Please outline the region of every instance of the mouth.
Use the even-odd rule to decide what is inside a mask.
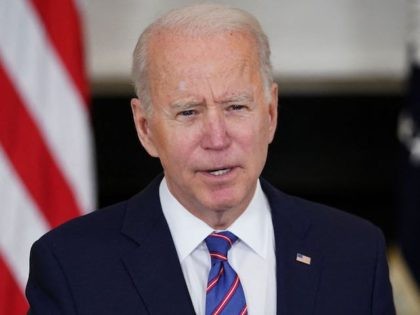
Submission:
[[[219,169],[207,171],[207,173],[208,173],[214,176],[221,176],[226,174],[230,172],[231,172],[232,168],[221,168],[223,169]]]

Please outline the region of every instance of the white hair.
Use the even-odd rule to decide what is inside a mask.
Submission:
[[[202,36],[211,35],[227,31],[239,31],[248,33],[256,39],[260,70],[265,94],[268,100],[270,97],[270,88],[273,82],[272,66],[270,60],[270,48],[267,36],[262,29],[257,19],[249,13],[240,9],[218,4],[196,4],[170,11],[156,20],[145,29],[139,38],[133,53],[132,75],[134,87],[137,95],[143,105],[142,105],[146,112],[150,112],[151,108],[151,101],[149,88],[148,61],[148,45],[153,35],[160,31],[168,31],[181,34],[188,36]]]

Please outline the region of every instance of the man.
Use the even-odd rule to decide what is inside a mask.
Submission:
[[[160,159],[164,172],[143,191],[129,200],[70,222],[49,233],[34,244],[31,256],[31,269],[27,289],[32,314],[319,314],[395,314],[382,235],[377,228],[362,220],[330,208],[283,194],[259,177],[265,164],[268,147],[274,136],[277,122],[277,86],[272,79],[268,41],[255,18],[243,11],[218,5],[205,4],[188,7],[170,12],[156,21],[144,31],[134,51],[133,76],[138,97],[131,102],[135,125],[140,141],[149,154]]]

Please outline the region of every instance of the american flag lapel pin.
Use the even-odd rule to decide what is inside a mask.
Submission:
[[[296,261],[300,262],[304,264],[310,265],[311,263],[311,257],[304,255],[300,253],[297,253],[296,257]]]

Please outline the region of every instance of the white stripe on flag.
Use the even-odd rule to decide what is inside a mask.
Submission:
[[[92,146],[89,127],[88,112],[79,93],[47,39],[43,27],[38,18],[26,1],[22,0],[2,0],[0,4],[0,57],[6,70],[32,116],[40,129],[52,155],[56,160],[74,192],[81,209],[85,211],[92,210],[94,203],[93,199],[94,195],[92,157]],[[15,35],[19,33],[19,40]]]
[[[1,208],[0,231],[0,250],[9,267],[13,272],[14,277],[23,293],[27,281],[29,269],[29,258],[30,248],[33,242],[48,231],[49,227],[47,223],[41,215],[42,212],[37,208],[35,203],[28,194],[16,173],[15,173],[12,165],[0,145],[0,192]]]

